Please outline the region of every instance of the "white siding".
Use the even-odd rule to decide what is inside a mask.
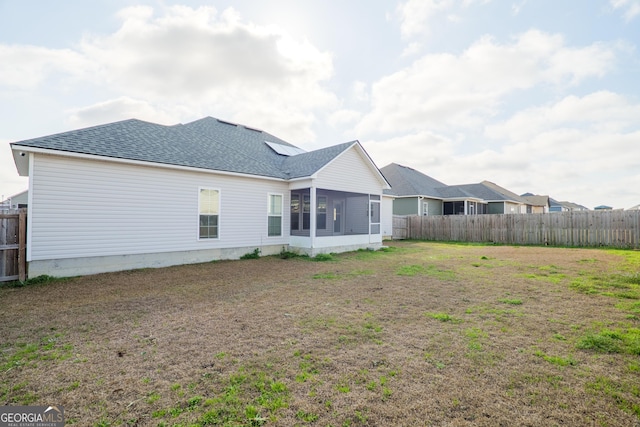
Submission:
[[[368,194],[382,194],[382,183],[373,169],[369,166],[370,162],[366,155],[360,153],[355,146],[340,155],[324,168],[320,172],[315,183],[316,187],[319,188]]]
[[[267,237],[267,193],[283,193],[285,206],[289,206],[288,185],[284,182],[222,175],[210,173],[172,170],[164,168],[36,154],[31,175],[32,200],[30,210],[31,260],[37,260],[202,250],[269,245],[288,244],[288,227],[284,227],[282,237]],[[220,238],[198,240],[198,187],[216,188],[220,190]],[[283,214],[283,224],[289,224],[288,209]]]
[[[384,239],[391,239],[393,232],[393,198],[389,196],[383,196],[381,202],[381,234]]]

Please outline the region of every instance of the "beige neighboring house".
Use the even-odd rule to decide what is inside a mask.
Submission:
[[[522,195],[520,196],[528,202],[527,209],[528,213],[548,213],[550,205],[549,202],[549,196],[543,195]]]

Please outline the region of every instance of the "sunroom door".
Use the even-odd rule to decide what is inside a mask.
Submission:
[[[340,235],[344,234],[344,200],[333,200],[333,235]]]

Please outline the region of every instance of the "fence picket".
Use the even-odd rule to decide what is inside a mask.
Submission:
[[[564,212],[541,214],[498,214],[480,215],[414,216],[406,217],[394,216],[394,238],[403,238],[442,241],[492,242],[504,244],[526,244],[585,247],[602,246],[620,248],[640,248],[640,211],[587,211],[585,212]],[[399,218],[404,218],[404,225]]]

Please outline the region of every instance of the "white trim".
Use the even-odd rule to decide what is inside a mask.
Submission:
[[[201,186],[199,186],[197,196],[198,200],[197,205],[197,226],[196,233],[197,241],[203,242],[212,241],[217,241],[221,240],[221,229],[222,207],[222,201],[221,192],[220,188]],[[212,190],[218,192],[218,210],[217,237],[209,238],[200,238],[200,193],[203,189],[206,190]]]
[[[364,155],[368,162],[368,167],[374,171],[378,178],[383,184],[383,189],[390,189],[391,187],[389,183],[380,171],[366,151],[362,146],[359,141],[356,140],[339,154],[333,158],[326,164],[316,171],[310,178],[315,178],[326,168],[334,162],[345,153],[351,149],[355,146],[357,151]]]
[[[79,153],[57,150],[46,149],[31,147],[25,147],[13,144],[12,149],[18,149],[25,152],[51,155],[65,157],[69,157],[93,160],[119,163],[168,169],[209,173],[214,174],[259,179],[270,180],[282,182],[287,182],[291,180],[260,175],[256,175],[244,173],[223,171],[219,170],[169,164],[156,162],[128,159],[98,155]]]
[[[284,234],[284,223],[283,225],[284,217],[284,194],[280,193],[268,192],[267,195],[267,230],[266,234],[267,238],[281,238]],[[269,217],[275,217],[278,215],[270,215],[269,211],[271,204],[271,196],[280,196],[281,200],[280,225],[280,235],[269,235]]]
[[[27,263],[32,260],[32,241],[33,219],[33,184],[34,180],[32,175],[34,168],[35,156],[33,153],[29,153],[29,167],[28,165],[29,170],[28,174],[29,178],[28,189],[27,220],[27,237],[26,258]]]

